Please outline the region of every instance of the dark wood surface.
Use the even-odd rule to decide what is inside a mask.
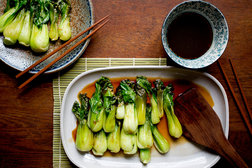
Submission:
[[[53,110],[52,80],[55,75],[42,76],[31,83],[28,88],[18,91],[17,86],[22,83],[25,78],[18,80],[15,79],[16,71],[10,68],[1,62],[0,67],[0,167],[52,167]],[[93,0],[95,20],[97,20],[108,14],[112,14],[110,21],[104,28],[94,35],[88,47],[83,56],[91,58],[98,57],[117,57],[132,58],[167,57],[161,42],[161,30],[162,24],[166,16],[173,7],[183,1],[153,0],[108,0],[104,1],[100,0]],[[219,61],[223,64],[224,69],[227,74],[240,101],[242,100],[229,63],[227,59],[231,58],[237,70],[238,75],[245,94],[248,100],[249,107],[252,106],[252,22],[252,1],[248,0],[208,0],[213,4],[220,9],[225,16],[229,27],[229,43],[224,53]],[[200,70],[211,74],[219,80],[226,90],[229,102],[230,113],[229,132],[229,141],[244,159],[251,168],[252,166],[252,144],[251,137],[248,132],[217,64],[217,62],[207,68]],[[214,166],[215,168],[232,167],[223,158]],[[167,60],[167,65],[172,65],[177,66],[171,60]]]

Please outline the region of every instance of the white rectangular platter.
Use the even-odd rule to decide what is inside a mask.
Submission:
[[[93,168],[139,168],[144,167],[161,168],[165,167],[174,168],[200,168],[211,167],[219,160],[219,156],[211,153],[200,147],[189,142],[179,144],[171,147],[170,151],[164,155],[159,154],[156,150],[152,150],[152,155],[151,160],[147,165],[143,165],[140,161],[139,156],[135,155],[130,157],[123,156],[117,157],[110,156],[102,157],[97,157],[89,153],[81,153],[75,148],[75,144],[72,137],[72,132],[76,127],[76,119],[71,110],[74,102],[77,98],[78,93],[87,85],[97,80],[102,76],[105,76],[110,78],[121,77],[134,77],[142,75],[142,76],[159,78],[182,79],[190,81],[207,89],[211,96],[214,102],[213,108],[217,114],[221,121],[225,135],[228,136],[229,118],[228,100],[224,89],[218,80],[209,74],[190,70],[164,66],[141,66],[137,67],[118,67],[97,69],[85,72],[76,77],[69,85],[66,89],[61,108],[61,137],[65,152],[70,160],[78,167]]]

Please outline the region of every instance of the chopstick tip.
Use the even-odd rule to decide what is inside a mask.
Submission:
[[[19,86],[18,85],[18,89],[21,89],[26,85],[22,84]]]
[[[16,79],[20,77],[22,75],[20,73],[15,76]]]

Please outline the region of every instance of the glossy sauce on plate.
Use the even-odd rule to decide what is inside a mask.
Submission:
[[[170,48],[174,53],[180,57],[187,59],[194,59],[199,57],[203,55],[210,47],[212,43],[213,38],[213,34],[211,26],[207,19],[201,15],[194,12],[184,12],[175,18],[168,27],[167,35],[168,43]]]
[[[205,88],[201,86],[186,80],[177,79],[157,78],[146,78],[152,83],[157,79],[161,79],[164,83],[165,87],[166,86],[171,83],[173,84],[174,90],[174,99],[180,94],[187,90],[188,89],[193,87],[198,89],[211,106],[211,107],[215,106],[212,98],[210,94]],[[164,112],[164,116],[161,119],[159,124],[157,126],[162,135],[165,137],[170,144],[171,147],[178,144],[183,143],[187,141],[183,136],[178,139],[173,138],[169,135],[168,130],[167,119],[165,114]],[[82,93],[83,95],[85,92],[90,99],[95,91],[95,83],[96,81],[93,82],[85,86],[78,94]],[[110,78],[111,82],[114,87],[114,92],[122,80],[127,79],[134,81],[136,80],[136,77],[123,77],[121,78]],[[121,152],[115,154],[110,152],[111,151],[106,151],[104,155],[105,156],[118,156],[123,154],[122,150]],[[77,124],[76,122],[76,127],[72,132],[72,137],[75,143],[76,139]],[[149,103],[149,99],[147,97],[147,103]],[[78,97],[78,95],[75,96]]]

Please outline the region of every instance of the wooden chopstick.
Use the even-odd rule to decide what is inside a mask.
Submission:
[[[222,67],[221,63],[219,61],[219,60],[217,61],[222,73],[223,74],[226,81],[233,97],[238,108],[241,114],[243,119],[244,119],[245,123],[245,124],[247,127],[250,133],[251,136],[252,134],[252,127],[250,122],[246,116],[246,115],[243,109],[242,109],[240,104],[234,92],[233,88],[232,88],[228,78],[225,72]]]
[[[16,75],[16,78],[18,78],[24,74],[26,73],[37,65],[39,64],[57,52],[73,41],[88,31],[101,22],[110,16],[111,15],[108,15],[104,17],[91,26],[85,30],[76,35],[75,37],[69,40],[54,50],[43,57],[39,60],[37,61],[29,67],[23,71]]]
[[[248,105],[248,103],[242,88],[238,77],[234,66],[230,58],[229,61],[231,65],[232,70],[234,75],[239,88],[240,92],[242,96],[242,98],[244,102],[246,109],[248,112],[250,119],[251,121],[252,119],[252,114],[250,109]]]
[[[102,27],[108,22],[108,20],[106,21],[102,24],[99,26],[89,34],[78,42],[73,46],[69,49],[54,60],[51,62],[46,66],[38,72],[35,74],[30,78],[18,87],[20,89],[27,85],[29,83],[45,71],[55,63],[58,61],[70,52],[79,45],[86,40]]]

